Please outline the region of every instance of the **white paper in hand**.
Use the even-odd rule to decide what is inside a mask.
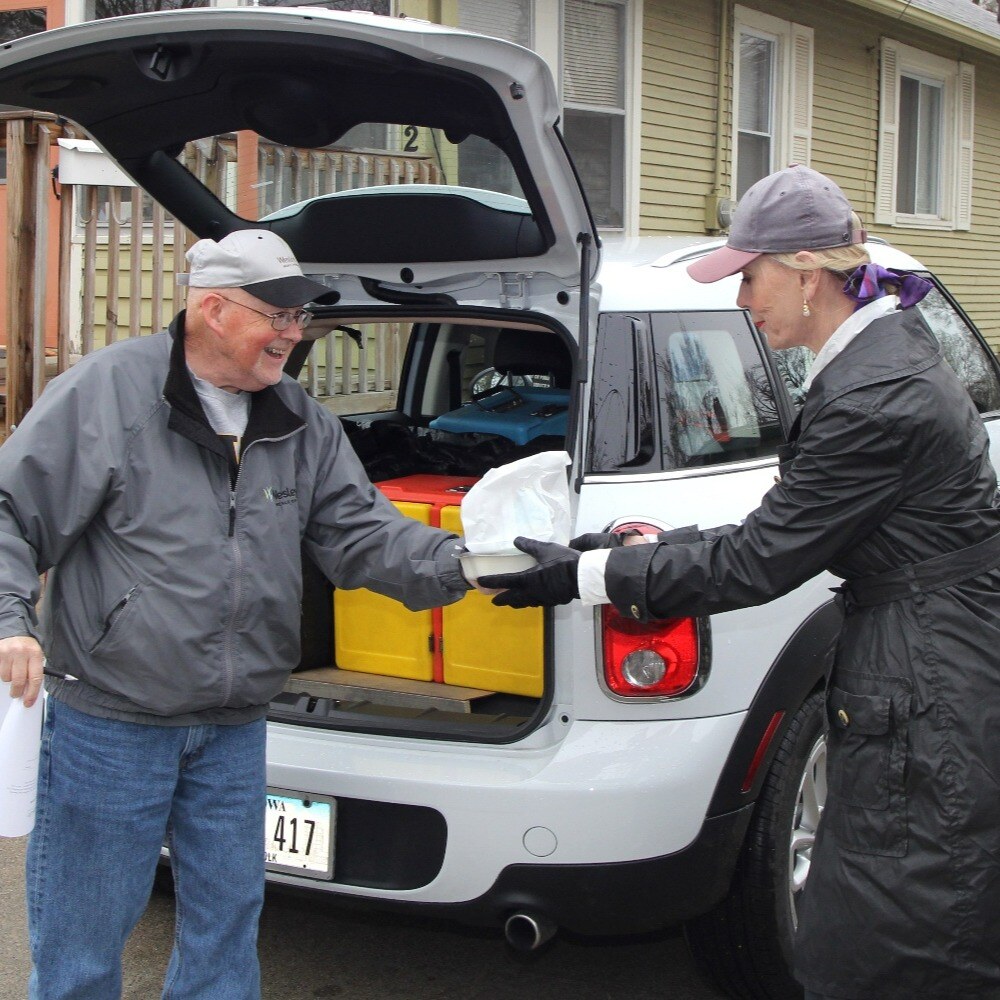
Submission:
[[[9,685],[0,683],[0,837],[20,837],[29,833],[34,824],[41,728],[44,695],[40,695],[31,708],[25,708],[22,699],[12,699],[9,694]]]
[[[569,542],[571,525],[569,490],[566,470],[572,460],[564,450],[540,453],[488,471],[466,494],[460,508],[466,548],[473,554],[503,555],[519,552],[514,545],[514,537],[523,536],[563,544]]]

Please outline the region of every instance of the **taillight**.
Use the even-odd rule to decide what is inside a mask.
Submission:
[[[698,621],[694,618],[678,618],[646,622],[639,622],[619,614],[612,605],[602,607],[602,627],[605,682],[613,693],[625,696],[676,696],[691,688],[698,676],[700,647]],[[636,529],[643,534],[656,534],[659,529],[643,522],[633,521],[617,525],[614,530],[620,532]]]
[[[660,621],[638,622],[621,615],[612,605],[602,607],[602,622],[605,680],[611,691],[623,696],[677,696],[693,685],[698,675],[699,655],[698,622],[693,618],[677,618]]]

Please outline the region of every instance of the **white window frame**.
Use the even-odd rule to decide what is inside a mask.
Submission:
[[[601,227],[602,231],[637,235],[639,231],[640,205],[641,123],[641,68],[643,0],[603,0],[623,7],[625,16],[623,65],[624,105],[622,111],[624,123],[623,206],[623,226],[607,229]],[[534,19],[533,24],[534,50],[545,59],[553,73],[561,105],[564,101],[563,72],[563,40],[564,6],[561,0],[534,0]],[[589,109],[581,105],[582,110],[608,110],[604,108]]]
[[[875,221],[879,224],[902,227],[944,230],[967,230],[971,228],[974,119],[974,67],[970,64],[946,59],[908,46],[889,38],[883,38],[881,46],[880,104]],[[939,212],[934,214],[917,214],[898,212],[896,206],[897,191],[901,80],[904,76],[943,87]]]
[[[772,99],[772,145],[770,171],[780,169],[792,163],[810,165],[812,148],[814,32],[811,28],[737,5],[734,9],[734,23],[732,45],[733,84],[731,194],[736,199],[740,83],[740,39],[745,33],[775,41],[775,68]]]

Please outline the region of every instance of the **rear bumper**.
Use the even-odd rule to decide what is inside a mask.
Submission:
[[[467,923],[501,925],[513,913],[523,912],[544,916],[563,929],[586,935],[627,934],[658,930],[706,912],[726,895],[753,806],[747,806],[736,812],[706,820],[697,839],[688,848],[671,855],[637,861],[602,865],[515,865],[505,869],[487,894],[466,904],[429,908],[440,916],[457,918]]]
[[[635,934],[661,930],[707,912],[726,895],[753,807],[749,805],[739,811],[707,820],[694,844],[676,854],[624,863],[583,865],[513,865],[503,871],[492,887],[479,898],[453,903],[436,903],[339,893],[335,886],[325,894],[329,900],[357,909],[398,912],[422,918],[452,920],[463,924],[500,928],[515,912],[545,917],[562,930],[588,936],[609,936]],[[285,882],[281,890],[316,895],[306,886]]]
[[[287,790],[335,797],[339,803],[334,882],[313,881],[272,872],[273,883],[477,923],[497,924],[517,910],[532,909],[580,933],[617,933],[656,928],[706,910],[724,894],[749,813],[748,807],[706,821],[710,797],[744,718],[739,714],[713,718],[647,722],[552,722],[549,733],[539,730],[521,745],[475,746],[320,731],[277,723],[269,734],[269,784]]]

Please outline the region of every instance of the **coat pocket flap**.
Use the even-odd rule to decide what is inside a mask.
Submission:
[[[885,735],[889,732],[891,719],[891,699],[887,696],[854,694],[832,686],[828,699],[828,710],[831,724],[841,730],[869,736]]]

